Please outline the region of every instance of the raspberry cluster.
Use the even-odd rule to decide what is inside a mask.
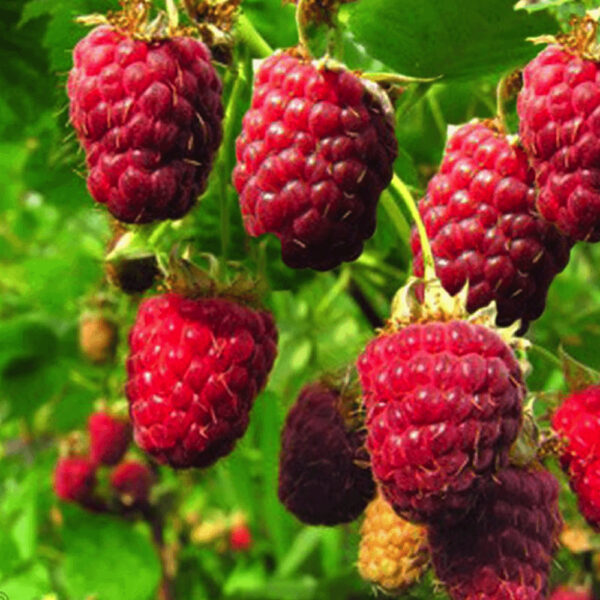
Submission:
[[[277,353],[277,330],[270,314],[224,298],[187,298],[174,292],[148,298],[141,303],[129,337],[130,353],[127,361],[128,381],[126,387],[136,444],[161,462],[176,468],[205,467],[232,451],[236,441],[245,433],[254,399],[264,386]]]
[[[361,79],[342,67],[321,67],[287,52],[278,52],[264,61],[256,73],[251,107],[244,117],[242,131],[236,143],[237,164],[233,173],[233,182],[240,196],[240,203],[246,231],[253,237],[272,232],[280,239],[283,260],[289,267],[327,270],[360,256],[364,241],[372,236],[375,230],[376,206],[381,193],[391,180],[393,163],[397,153],[393,121],[380,99],[370,91]]]
[[[434,322],[412,324],[397,331],[385,331],[369,343],[357,363],[366,406],[367,445],[371,458],[374,476],[381,484],[383,493],[399,515],[411,521],[428,523],[447,522],[462,518],[473,505],[481,488],[497,470],[507,466],[509,448],[518,435],[525,388],[520,367],[510,347],[491,329],[464,321]]]
[[[204,189],[222,136],[221,122],[223,114],[221,99],[222,84],[211,62],[210,52],[202,42],[188,37],[179,36],[151,43],[131,38],[108,26],[99,26],[77,44],[73,52],[74,65],[69,75],[67,88],[70,101],[70,118],[85,152],[89,169],[88,188],[96,202],[104,204],[117,219],[129,223],[145,223],[156,220],[181,218],[188,212]]]
[[[553,226],[535,213],[534,174],[522,149],[510,143],[506,136],[484,122],[473,122],[458,128],[449,138],[439,172],[430,180],[426,196],[419,202],[419,211],[427,232],[435,262],[436,272],[446,290],[454,296],[468,283],[467,309],[472,312],[495,301],[497,306],[497,325],[504,326],[520,319],[524,331],[529,322],[542,315],[549,286],[554,278],[567,264],[572,243]],[[417,230],[413,228],[412,240],[414,275],[423,276],[423,259]]]

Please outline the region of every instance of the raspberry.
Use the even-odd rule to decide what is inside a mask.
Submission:
[[[277,332],[271,315],[224,298],[189,299],[173,292],[145,299],[140,305],[135,323],[130,334],[130,354],[127,362],[128,380],[126,388],[136,443],[160,462],[179,468],[208,466],[232,450],[236,440],[244,434],[248,425],[250,411],[255,397],[265,384],[276,354]]]
[[[358,569],[362,578],[378,586],[390,595],[399,595],[420,580],[429,566],[429,555],[425,528],[410,523],[398,517],[389,504],[379,495],[367,507],[365,517],[360,531],[361,539],[359,548]]]
[[[559,587],[554,591],[550,597],[550,600],[593,600],[592,595],[588,592],[584,590],[578,590],[572,589],[565,587]]]
[[[307,524],[334,525],[353,521],[360,515],[375,492],[375,486],[369,469],[356,463],[367,461],[368,457],[364,449],[364,431],[353,430],[345,421],[340,411],[343,400],[339,390],[322,383],[313,383],[304,387],[287,417],[282,433],[282,447],[280,456],[278,496],[281,501],[297,518]]]
[[[525,67],[523,74],[523,87],[518,97],[517,108],[520,119],[520,133],[525,149],[531,157],[540,191],[537,200],[537,207],[543,217],[558,226],[561,231],[577,240],[600,241],[600,108],[599,64],[579,57],[573,52],[555,44],[545,49]]]
[[[595,529],[600,530],[600,386],[596,385],[571,394],[565,399],[552,418],[552,428],[565,439],[565,445],[561,453],[561,465],[569,477],[570,483],[578,498],[579,508],[586,519]]]
[[[232,527],[229,534],[229,543],[232,550],[242,552],[248,551],[252,545],[252,538],[250,530],[246,524],[240,523]]]
[[[93,363],[102,364],[109,362],[114,359],[116,349],[118,341],[118,329],[115,323],[100,315],[94,314],[90,314],[83,317],[79,324],[79,342],[80,348],[84,356]]]
[[[419,211],[426,228],[435,260],[437,274],[448,292],[454,296],[468,281],[469,285],[467,309],[472,312],[496,300],[498,310],[497,325],[506,326],[518,319],[522,319],[522,331],[543,312],[548,288],[555,275],[564,269],[569,259],[571,242],[534,213],[535,196],[533,171],[529,168],[526,155],[520,148],[511,144],[506,137],[484,123],[472,122],[457,129],[449,138],[439,172],[430,180],[426,196],[419,202]],[[413,263],[415,275],[423,277],[423,259],[418,235],[415,228],[412,235]]]
[[[388,115],[385,103],[368,90],[365,83],[344,68],[321,67],[281,51],[265,60],[256,73],[251,107],[244,117],[242,131],[236,143],[237,164],[233,173],[233,182],[238,192],[246,231],[253,237],[272,232],[281,240],[283,262],[294,268],[331,269],[342,262],[355,260],[362,251],[364,241],[372,236],[375,229],[376,207],[380,195],[391,179],[393,162],[397,154],[393,117]]]
[[[119,220],[130,223],[145,223],[155,220],[180,218],[188,212],[201,192],[205,189],[215,153],[222,138],[221,82],[211,63],[210,52],[202,42],[188,37],[181,37],[151,42],[130,39],[108,26],[100,26],[92,31],[76,45],[73,53],[74,65],[69,75],[68,88],[71,121],[84,148],[89,169],[88,188],[95,201],[106,204],[111,213]]]
[[[96,485],[96,466],[92,461],[85,457],[62,457],[57,462],[54,471],[53,485],[56,496],[63,500],[84,504],[91,499],[93,493]]]
[[[147,466],[137,461],[127,461],[118,465],[112,472],[110,478],[112,487],[117,493],[122,502],[129,506],[138,506],[147,503],[152,482],[152,474]]]
[[[127,450],[131,437],[131,428],[128,421],[114,418],[106,412],[96,412],[90,416],[88,423],[88,427],[90,438],[90,452],[92,461],[96,464],[102,464],[112,466],[117,464],[121,459]]]
[[[542,469],[524,470],[510,466],[488,482],[480,502],[472,513],[460,523],[451,527],[431,526],[428,532],[433,564],[437,577],[446,585],[452,600],[538,600],[545,597],[548,575],[561,524],[558,502],[559,485],[553,475]]]
[[[520,367],[510,347],[492,329],[465,321],[452,320],[448,322],[415,323],[396,331],[385,331],[367,345],[357,364],[367,412],[367,447],[370,453],[374,477],[380,482],[385,496],[400,516],[414,522],[452,521],[462,517],[473,504],[480,488],[493,473],[508,464],[508,452],[519,431],[525,387]]]

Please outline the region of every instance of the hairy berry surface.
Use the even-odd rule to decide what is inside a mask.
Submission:
[[[253,309],[224,298],[187,299],[173,292],[145,299],[140,305],[135,323],[130,333],[130,353],[127,364],[129,378],[126,388],[136,443],[160,462],[179,468],[208,466],[232,450],[237,439],[243,435],[248,425],[250,409],[257,394],[264,386],[276,355],[277,332],[270,313]]]
[[[370,469],[357,463],[368,461],[368,457],[364,448],[365,431],[354,431],[347,426],[340,411],[341,401],[339,391],[318,382],[304,387],[287,417],[282,433],[282,444],[280,458],[278,495],[285,507],[302,521],[309,524],[332,525],[353,521],[360,515],[374,495],[375,488]]]
[[[119,220],[130,223],[145,223],[156,220],[180,218],[188,212],[198,196],[205,189],[215,153],[222,138],[221,82],[211,62],[210,52],[202,42],[188,37],[179,37],[152,43],[128,38],[107,26],[99,26],[76,45],[73,54],[74,65],[70,73],[67,88],[70,101],[70,119],[85,150],[89,170],[88,189],[95,200],[106,205],[111,213]]]
[[[428,523],[451,522],[462,517],[473,506],[482,485],[499,469],[507,466],[509,448],[517,436],[522,418],[522,403],[525,391],[521,369],[510,347],[491,329],[464,321],[415,323],[395,332],[385,332],[370,342],[357,362],[367,413],[368,445],[374,477],[381,483],[383,493],[399,515],[411,521]]]
[[[131,439],[131,426],[127,420],[115,418],[104,412],[96,412],[89,417],[88,424],[88,429],[90,437],[90,450],[91,458],[96,464],[115,465],[121,460],[127,449]]]
[[[510,466],[488,482],[480,501],[472,513],[460,524],[447,528],[431,526],[428,533],[435,574],[444,583],[453,600],[539,600],[546,597],[548,576],[562,523],[558,507],[559,484],[552,474],[542,469],[523,470]]]
[[[359,78],[343,68],[335,69],[321,68],[283,52],[275,54],[264,61],[256,73],[251,107],[243,119],[243,128],[236,145],[237,164],[233,174],[234,184],[239,194],[245,228],[252,237],[272,232],[280,239],[283,259],[288,266],[296,268],[309,267],[321,270],[331,269],[344,261],[352,261],[360,255],[364,241],[373,235],[375,229],[376,207],[380,194],[390,181],[397,148],[393,125],[380,102],[369,93]]]
[[[520,135],[525,148],[532,159],[539,191],[537,206],[542,216],[559,227],[564,233],[578,240],[600,241],[600,68],[598,63],[581,58],[555,44],[545,49],[527,65],[523,72],[523,87],[518,98],[517,108],[520,119]]]
[[[563,270],[569,259],[571,242],[552,225],[540,218],[535,212],[534,176],[523,150],[509,143],[508,139],[482,122],[461,125],[449,138],[439,172],[430,180],[426,195],[419,203],[419,211],[429,237],[437,273],[445,289],[452,295],[458,293],[468,281],[469,287],[467,309],[472,312],[496,300],[498,310],[497,323],[503,327],[521,318],[523,330],[543,313],[548,288],[556,274]],[[423,277],[423,260],[418,233],[414,228],[411,241],[414,257],[414,273]]]

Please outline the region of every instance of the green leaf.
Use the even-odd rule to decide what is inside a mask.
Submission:
[[[546,33],[554,33],[557,28],[556,22],[543,12],[533,16],[521,11],[513,11],[513,0],[447,0],[443,2],[429,2],[421,0],[406,0],[391,2],[387,0],[361,0],[351,9],[350,26],[358,42],[365,46],[370,54],[397,72],[412,76],[453,78],[482,76],[507,71],[521,65],[533,57],[539,50],[525,38]]]
[[[80,509],[65,506],[65,524],[63,532],[65,558],[61,568],[66,589],[73,598],[85,598],[93,596],[98,600],[148,600],[157,589],[161,575],[160,563],[147,534],[134,527],[130,523],[101,515],[91,515]]]
[[[5,596],[0,595],[0,598],[6,598],[7,600],[18,599],[28,600],[41,598],[51,590],[51,584],[47,570],[41,564],[36,564],[29,569],[0,582],[0,590]]]

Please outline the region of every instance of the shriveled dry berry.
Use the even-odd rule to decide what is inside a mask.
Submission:
[[[96,466],[89,458],[85,457],[72,456],[59,458],[54,469],[53,486],[56,496],[62,500],[85,504],[92,497],[96,483]]]
[[[304,387],[287,417],[282,433],[282,444],[280,457],[278,494],[281,501],[297,518],[308,524],[335,525],[352,521],[359,516],[375,493],[375,488],[370,469],[364,464],[369,460],[364,447],[365,431],[351,427],[345,421],[341,411],[344,400],[338,389],[324,383],[313,383]]]
[[[536,207],[545,219],[557,225],[561,231],[577,240],[600,241],[600,66],[598,62],[580,57],[577,52],[558,45],[550,45],[526,66],[523,73],[523,88],[518,98],[517,109],[519,115],[521,139],[536,171],[536,181],[540,189]]]
[[[364,520],[360,530],[361,536],[358,561],[358,571],[363,579],[383,589],[388,594],[399,595],[420,580],[429,566],[429,554],[425,528],[401,519],[382,496],[378,495],[367,507]]]
[[[436,526],[430,527],[428,532],[433,564],[437,577],[445,584],[452,600],[492,600],[507,599],[537,600],[546,597],[548,576],[561,525],[558,503],[559,484],[552,474],[540,468],[521,469],[510,466],[488,482],[480,501],[473,512],[457,525],[447,528]]]
[[[87,359],[94,363],[103,364],[111,361],[114,357],[118,341],[118,328],[114,322],[98,314],[90,314],[82,317],[79,326],[79,345],[82,352]]]
[[[76,45],[73,54],[74,66],[70,72],[67,89],[70,101],[70,118],[85,151],[89,169],[88,189],[95,200],[105,205],[120,222],[145,223],[156,220],[181,218],[188,212],[205,187],[222,134],[221,82],[211,62],[210,52],[201,41],[183,36],[149,42],[131,38],[103,24],[92,31]]]
[[[534,174],[522,149],[513,144],[490,124],[483,122],[472,122],[458,128],[449,138],[439,172],[430,180],[426,196],[419,202],[419,211],[426,228],[435,262],[436,272],[448,292],[455,295],[468,281],[469,287],[467,309],[472,312],[495,301],[498,309],[497,322],[499,326],[506,326],[521,318],[523,331],[530,321],[539,317],[544,309],[548,288],[553,279],[567,264],[572,243],[553,226],[535,214]],[[415,275],[423,277],[423,258],[416,228],[412,235],[413,263]]]
[[[360,255],[364,241],[372,236],[375,229],[376,206],[381,193],[391,180],[393,162],[397,153],[393,119],[384,102],[370,92],[360,78],[343,68],[317,65],[280,51],[264,61],[256,73],[251,108],[244,117],[242,132],[236,143],[237,164],[233,174],[233,182],[238,192],[246,231],[253,237],[272,232],[281,240],[283,262],[294,268],[310,267],[321,270],[331,269],[344,261],[352,261]]]
[[[495,331],[483,325],[465,321],[451,320],[416,323],[397,330],[385,330],[367,346],[357,363],[367,411],[367,443],[374,476],[380,483],[385,496],[399,515],[411,521],[428,523],[451,522],[463,517],[473,505],[481,488],[496,471],[507,466],[509,449],[517,436],[522,418],[522,406],[525,390],[521,369],[511,348]]]
[[[173,292],[145,299],[140,305],[135,323],[129,335],[130,353],[127,363],[128,381],[126,388],[136,443],[160,462],[179,468],[208,466],[232,450],[237,439],[245,433],[249,420],[249,413],[256,395],[264,386],[276,355],[277,333],[272,317],[268,312],[254,309],[225,298],[189,299]]]
[[[90,437],[90,451],[91,459],[97,464],[102,464],[112,466],[117,464],[121,459],[125,453],[131,440],[131,427],[128,420],[116,418],[105,412],[101,411],[93,413],[89,418],[88,423],[88,429]]]
[[[112,472],[110,478],[112,488],[117,493],[120,500],[127,506],[138,506],[147,503],[153,479],[153,475],[147,466],[137,461],[127,461],[118,465]]]

